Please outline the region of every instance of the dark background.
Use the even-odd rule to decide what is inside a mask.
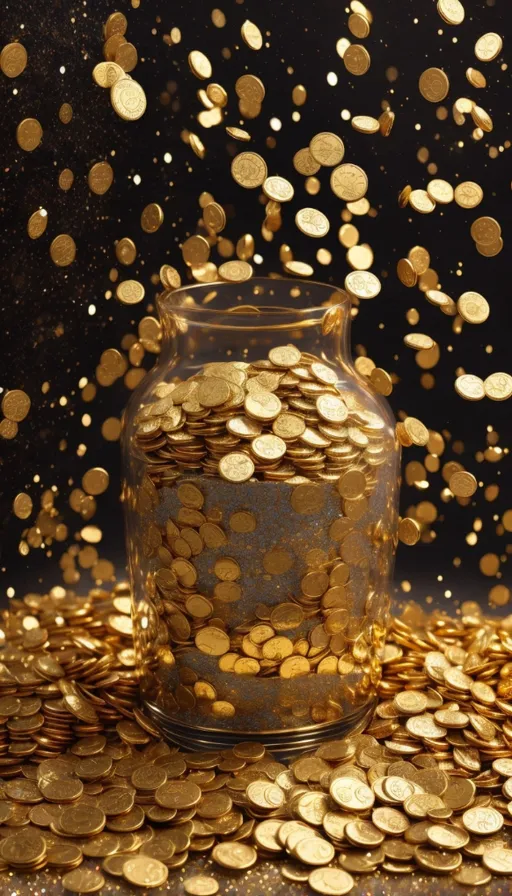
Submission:
[[[510,368],[510,154],[512,94],[508,61],[512,20],[506,0],[468,0],[464,25],[453,28],[442,21],[433,2],[382,0],[368,4],[375,18],[365,45],[373,58],[369,72],[360,79],[349,75],[336,51],[336,41],[344,36],[355,42],[347,27],[347,11],[337,2],[279,3],[274,0],[218,1],[228,21],[221,30],[211,24],[212,4],[142,0],[137,10],[124,0],[96,0],[88,5],[54,0],[2,4],[2,43],[20,39],[28,51],[28,67],[14,81],[0,74],[1,105],[2,311],[1,388],[26,390],[33,404],[14,441],[0,440],[1,599],[62,584],[61,555],[79,542],[83,519],[69,507],[69,494],[90,466],[104,466],[110,473],[110,488],[97,499],[97,512],[91,521],[104,531],[97,553],[123,567],[123,525],[119,497],[119,444],[105,441],[100,426],[107,417],[119,416],[130,393],[121,379],[108,388],[98,386],[95,400],[84,403],[78,383],[82,376],[93,382],[102,350],[120,347],[122,336],[137,333],[137,321],[153,308],[157,270],[165,261],[185,272],[179,245],[198,226],[200,192],[208,189],[229,212],[225,236],[233,240],[250,231],[264,260],[257,273],[281,272],[279,245],[289,243],[297,258],[314,264],[316,278],[341,285],[349,268],[337,235],[343,203],[331,195],[328,168],[318,174],[323,186],[318,197],[308,197],[291,157],[319,131],[332,130],[344,138],[347,160],[363,166],[370,180],[368,197],[376,215],[353,218],[362,242],[370,244],[376,257],[372,269],[384,283],[380,297],[361,306],[353,327],[353,342],[397,379],[390,401],[395,411],[419,417],[430,428],[445,433],[447,446],[441,461],[458,460],[483,483],[468,506],[440,500],[446,484],[440,472],[428,475],[428,489],[403,486],[401,512],[425,499],[438,506],[438,518],[419,546],[399,548],[395,585],[399,597],[427,598],[451,611],[469,597],[486,605],[489,589],[498,582],[511,585],[506,560],[512,539],[499,523],[511,503],[508,455],[496,463],[481,458],[490,438],[504,450],[510,441],[510,402],[465,402],[452,388],[459,368],[483,376]],[[295,201],[283,211],[283,228],[269,244],[259,236],[264,213],[257,193],[239,188],[230,177],[230,142],[222,125],[206,131],[197,122],[199,81],[188,69],[187,54],[194,48],[207,53],[213,65],[213,78],[229,91],[226,124],[240,125],[233,82],[246,71],[261,77],[267,92],[260,117],[245,124],[253,138],[251,144],[236,144],[236,151],[250,148],[264,155],[270,171],[290,178],[296,189]],[[136,45],[140,61],[131,75],[143,85],[149,105],[138,122],[122,122],[110,105],[109,92],[93,84],[91,70],[102,58],[102,25],[116,7],[128,16],[127,38]],[[488,322],[453,333],[453,320],[428,303],[419,289],[407,289],[396,277],[396,262],[418,243],[427,248],[443,289],[455,299],[465,290],[481,291],[492,307]],[[397,195],[406,184],[424,188],[431,176],[479,182],[485,191],[483,204],[468,213],[453,203],[425,216],[398,206]],[[68,525],[68,541],[47,544],[22,557],[17,549],[24,531],[35,523],[43,491],[53,487],[59,520]],[[413,351],[403,346],[403,335],[414,330],[431,335],[439,343],[442,358],[432,372],[436,387],[425,391]],[[417,84],[420,73],[429,66],[443,66],[451,81],[446,120],[436,118],[437,106],[422,99]],[[501,224],[506,248],[494,259],[479,256],[468,229],[478,215],[493,215]],[[461,128],[454,123],[450,108],[461,95],[473,98],[492,115],[495,130],[474,142],[471,116]],[[341,110],[378,117],[387,102],[397,115],[390,138],[358,134],[340,116]],[[319,242],[301,235],[294,224],[295,211],[303,205],[319,207],[331,220],[330,234]],[[143,281],[146,300],[132,309],[117,303],[109,272]],[[42,122],[43,142],[32,154],[19,149],[15,135],[17,123],[29,115]],[[114,168],[115,183],[104,197],[90,193],[86,176],[92,164],[106,158]],[[57,268],[48,255],[51,241],[59,232],[73,235],[78,255],[71,267]],[[504,36],[504,51],[493,63],[478,63],[473,52],[476,39],[489,30]],[[145,234],[140,227],[140,213],[149,201],[161,204],[166,220],[156,234]],[[240,27],[247,17],[257,23],[270,45],[255,53],[240,39]],[[127,269],[116,262],[115,241],[128,235],[139,249],[136,263]],[[47,232],[35,242],[27,236],[27,219],[40,206],[49,212]],[[19,491],[29,492],[35,505],[30,520],[19,520],[12,514],[12,501]],[[201,136],[208,150],[200,161],[181,137],[187,127]],[[482,575],[479,558],[490,551],[502,558],[497,578]],[[291,91],[297,83],[307,87],[308,99],[294,123]],[[476,91],[464,77],[467,66],[479,68],[487,76],[488,88]],[[58,175],[66,167],[74,171],[74,184],[67,193],[58,187]],[[93,576],[77,562],[79,591],[94,585]],[[332,264],[324,267],[314,259],[319,245],[332,251]],[[73,105],[72,122],[60,123],[57,112],[64,101]],[[181,43],[171,47],[163,40],[173,26],[181,29]],[[492,504],[485,499],[484,487],[498,483],[500,494]],[[406,449],[404,461],[425,459],[426,449]],[[420,323],[411,328],[405,317],[409,308],[419,309]],[[481,520],[475,546],[465,542],[477,519]],[[268,122],[275,116],[283,122],[280,132],[272,131]],[[429,151],[428,164],[417,159],[421,147]],[[328,86],[327,72],[337,73],[337,86]],[[143,364],[149,368],[155,357],[147,352]],[[399,586],[404,579],[412,584],[408,593]],[[437,174],[428,174],[429,162],[437,165]]]

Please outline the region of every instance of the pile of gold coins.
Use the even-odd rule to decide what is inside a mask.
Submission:
[[[111,593],[95,588],[83,599],[59,587],[44,595],[28,594],[4,614],[0,655],[1,721],[0,870],[26,872],[53,869],[70,892],[98,892],[108,874],[145,888],[161,886],[174,869],[183,869],[185,892],[193,896],[217,893],[216,868],[245,871],[262,858],[278,859],[283,878],[307,882],[316,893],[339,896],[352,890],[355,875],[432,873],[451,876],[468,887],[486,884],[492,876],[512,874],[512,850],[507,830],[512,824],[512,619],[486,619],[476,604],[466,603],[457,621],[439,613],[427,618],[418,607],[409,606],[401,619],[395,619],[381,655],[384,671],[378,706],[367,733],[325,743],[288,764],[275,761],[259,742],[243,742],[221,752],[182,752],[162,741],[153,722],[139,709],[130,622],[128,587],[120,582]],[[209,856],[202,873],[187,876],[186,865],[190,853]]]
[[[178,384],[159,384],[155,390],[155,401],[145,406],[137,416],[136,440],[146,456],[148,475],[157,486],[171,483],[183,473],[193,471],[220,477],[234,483],[245,482],[253,477],[299,485],[303,480],[335,482],[348,468],[361,471],[363,485],[357,494],[344,496],[356,498],[371,490],[372,470],[384,460],[382,441],[383,420],[376,414],[351,405],[351,396],[337,388],[337,373],[316,357],[302,352],[292,344],[271,349],[267,358],[251,364],[237,361],[206,364],[202,372]]]

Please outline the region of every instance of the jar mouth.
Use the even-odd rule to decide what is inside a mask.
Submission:
[[[194,284],[161,294],[156,301],[163,319],[168,315],[188,322],[203,325],[253,329],[262,325],[267,326],[313,325],[318,323],[329,309],[339,307],[342,314],[350,303],[349,294],[335,286],[315,281],[266,277],[256,277],[242,283],[216,282],[204,284]]]

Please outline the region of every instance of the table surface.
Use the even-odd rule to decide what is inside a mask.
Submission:
[[[168,882],[157,890],[135,890],[121,878],[111,876],[105,873],[105,884],[99,896],[132,896],[136,893],[145,894],[171,893],[175,896],[185,896],[184,881],[198,873],[205,873],[216,878],[219,883],[219,896],[285,896],[316,896],[307,884],[292,882],[282,878],[277,861],[261,860],[248,872],[231,872],[220,868],[204,857],[192,857],[185,867],[169,874]],[[373,875],[354,875],[355,885],[349,896],[410,896],[428,894],[428,896],[460,894],[477,892],[483,896],[496,896],[509,893],[509,884],[506,878],[494,877],[491,883],[483,887],[471,888],[459,886],[449,875],[431,875],[419,869],[414,874],[394,875],[383,872]],[[0,893],[4,896],[40,896],[49,892],[54,896],[69,896],[69,892],[62,887],[60,878],[53,870],[27,874],[17,874],[12,872],[0,874]],[[82,867],[99,868],[98,860],[86,860]]]

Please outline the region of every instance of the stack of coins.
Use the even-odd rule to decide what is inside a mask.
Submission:
[[[470,887],[487,883],[493,875],[512,875],[512,850],[508,831],[512,824],[512,707],[510,619],[485,619],[477,605],[467,603],[457,621],[442,614],[427,618],[411,606],[403,618],[395,620],[381,655],[384,675],[379,687],[381,701],[365,734],[328,742],[287,764],[275,760],[260,743],[242,742],[218,752],[182,752],[162,741],[156,728],[138,707],[127,681],[133,680],[131,636],[118,618],[126,607],[127,587],[119,584],[110,595],[96,588],[84,599],[55,589],[49,595],[29,595],[13,602],[4,620],[5,641],[0,650],[2,730],[0,804],[0,871],[31,872],[51,868],[70,892],[97,892],[105,883],[105,873],[141,888],[161,886],[171,871],[181,869],[189,896],[213,895],[219,889],[214,868],[243,871],[262,859],[276,859],[286,880],[308,882],[316,893],[343,895],[354,887],[354,875],[431,873],[451,876]],[[206,873],[187,877],[186,865],[190,851],[211,857]],[[61,720],[68,705],[72,722]]]

